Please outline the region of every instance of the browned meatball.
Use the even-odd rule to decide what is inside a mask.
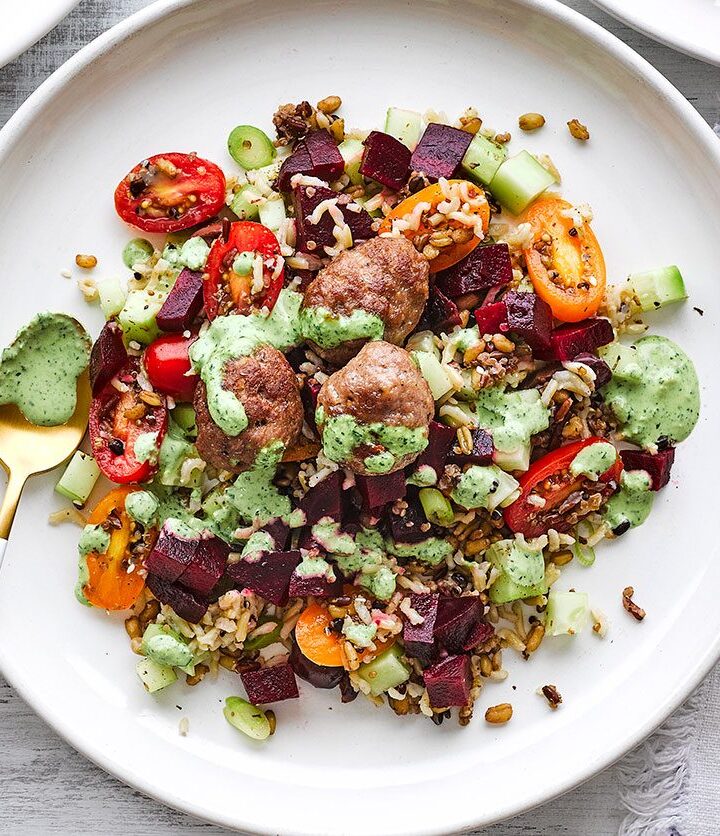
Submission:
[[[282,353],[270,345],[260,345],[252,354],[229,361],[224,370],[223,387],[237,395],[245,410],[249,426],[234,438],[225,434],[213,420],[208,408],[205,383],[198,383],[194,398],[198,434],[196,444],[201,457],[216,468],[239,472],[251,469],[260,450],[278,440],[287,446],[295,442],[302,427],[303,409],[296,375]]]
[[[342,253],[317,275],[305,291],[304,308],[326,308],[338,316],[349,316],[355,311],[364,311],[380,318],[384,325],[384,333],[375,335],[399,346],[418,323],[428,298],[429,288],[429,269],[427,260],[404,238],[386,238],[376,237]],[[310,346],[323,358],[334,365],[341,365],[355,355],[367,339],[352,340],[336,346],[324,345],[309,339]]]
[[[428,426],[434,414],[434,400],[425,380],[406,351],[382,340],[367,343],[344,368],[331,375],[322,386],[318,398],[321,419],[319,423],[325,455],[360,474],[373,475],[397,471],[412,462],[427,444]]]

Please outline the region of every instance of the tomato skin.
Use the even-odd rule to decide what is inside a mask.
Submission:
[[[604,296],[606,281],[606,268],[602,250],[588,223],[575,227],[572,218],[563,216],[562,212],[572,208],[571,204],[557,197],[546,196],[537,200],[530,206],[521,220],[530,223],[533,231],[533,245],[523,250],[529,275],[537,295],[550,305],[555,318],[563,322],[577,322],[593,316],[597,313]],[[550,276],[550,269],[560,275],[557,284]],[[550,236],[551,241],[546,243],[542,239],[543,234]],[[543,259],[551,258],[551,265],[543,264]],[[535,245],[542,246],[542,250],[535,249]]]
[[[412,213],[413,209],[420,203],[430,203],[432,208],[428,214],[433,214],[439,204],[445,200],[441,185],[433,184],[408,197],[392,209],[383,222],[379,230],[380,234],[391,231],[393,219],[400,218]],[[429,262],[431,273],[435,273],[452,266],[467,256],[479,244],[481,239],[473,235],[467,242],[452,245],[440,250],[439,254]],[[490,216],[490,208],[482,190],[468,181],[456,180],[449,180],[448,183],[453,184],[467,182],[468,193],[481,203],[476,212],[482,219],[484,232],[488,228]],[[411,241],[417,234],[432,233],[434,229],[421,221],[417,229],[405,231],[405,236]],[[459,222],[451,222],[452,228],[463,228]]]
[[[571,494],[587,485],[605,494],[605,498],[616,491],[624,465],[619,455],[613,465],[594,482],[582,476],[574,477],[569,470],[570,463],[582,449],[592,444],[607,441],[599,437],[591,437],[553,450],[535,462],[519,481],[521,492],[520,497],[503,511],[506,525],[515,533],[520,533],[529,538],[540,536],[552,527],[561,532],[571,527],[564,524],[555,511]],[[545,504],[541,509],[527,500],[532,493],[545,499]],[[549,479],[555,482],[549,489],[542,484]]]
[[[114,199],[117,213],[127,224],[147,232],[165,233],[183,230],[201,223],[216,215],[225,204],[226,181],[222,170],[216,165],[193,154],[171,152],[152,156],[135,166],[120,182],[115,191]],[[164,172],[176,171],[174,177]]]
[[[158,466],[149,461],[141,462],[135,457],[134,444],[139,435],[148,432],[157,433],[157,445],[161,443],[168,425],[168,408],[163,398],[160,406],[143,405],[146,411],[140,419],[129,419],[125,413],[142,403],[139,398],[140,388],[136,381],[139,365],[136,358],[132,358],[130,363],[123,372],[119,373],[118,378],[128,386],[128,391],[121,393],[110,382],[92,399],[89,416],[89,432],[93,455],[102,473],[110,480],[118,484],[126,484],[150,480]],[[122,452],[114,452],[110,445],[118,441],[122,443]]]
[[[231,224],[226,241],[222,236],[214,241],[208,259],[206,268],[207,278],[203,285],[205,313],[211,322],[216,316],[231,313],[245,314],[251,310],[266,307],[270,310],[274,307],[284,283],[284,266],[273,280],[274,267],[264,266],[264,287],[262,292],[253,296],[251,292],[252,274],[245,277],[239,276],[232,271],[232,265],[235,255],[242,252],[258,252],[266,262],[274,263],[280,257],[280,246],[274,233],[262,224],[249,221],[241,221]]]
[[[189,348],[198,337],[185,337],[181,334],[168,334],[157,339],[144,350],[144,365],[147,376],[155,391],[172,396],[176,401],[191,402],[199,378],[197,375],[186,375],[192,368],[189,356]]]
[[[89,553],[86,557],[88,580],[83,589],[83,593],[88,601],[94,606],[109,610],[125,610],[133,605],[145,585],[144,577],[137,571],[128,572],[129,544],[134,525],[125,510],[125,501],[128,495],[138,489],[132,486],[123,486],[112,490],[100,501],[91,514],[88,521],[92,525],[104,525],[112,514],[119,526],[110,530],[110,545],[106,554]],[[148,552],[157,537],[157,531],[153,529],[144,534]]]

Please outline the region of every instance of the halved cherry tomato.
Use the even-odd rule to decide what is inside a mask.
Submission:
[[[569,530],[577,521],[572,519],[574,506],[562,507],[575,492],[592,494],[600,493],[604,501],[617,490],[623,465],[620,455],[612,466],[595,481],[581,475],[576,477],[570,471],[570,464],[582,449],[592,444],[607,441],[598,437],[591,437],[554,450],[539,459],[519,480],[521,496],[504,510],[505,523],[514,532],[532,538],[544,534],[551,528],[561,532]],[[534,503],[531,497],[537,498]]]
[[[232,313],[246,314],[251,310],[266,307],[269,311],[274,307],[284,282],[284,269],[278,241],[274,233],[262,224],[248,221],[232,223],[226,241],[222,236],[213,243],[208,259],[206,269],[208,277],[204,284],[204,307],[209,320],[213,320],[217,316]],[[263,260],[263,287],[253,290],[254,276],[252,271],[247,276],[240,276],[232,270],[235,256],[244,252],[259,254]]]
[[[107,478],[119,484],[145,481],[151,478],[157,466],[150,460],[141,462],[136,457],[134,445],[139,436],[146,433],[156,433],[155,443],[159,447],[168,426],[168,410],[164,399],[160,395],[161,402],[159,406],[148,404],[139,397],[142,391],[136,380],[140,363],[133,357],[127,367],[117,375],[118,380],[127,387],[127,391],[121,392],[110,382],[92,399],[89,417],[89,432],[93,454],[100,469]]]
[[[430,260],[430,272],[434,273],[447,268],[463,259],[480,243],[481,238],[472,234],[472,228],[462,223],[450,212],[446,220],[435,226],[428,224],[428,219],[438,213],[438,205],[447,201],[440,184],[433,184],[407,198],[392,209],[379,229],[380,233],[392,231],[392,221],[412,215],[417,206],[422,203],[430,205],[422,214],[418,228],[404,230],[403,234],[411,241],[419,235],[448,231],[449,235],[462,236],[460,241],[439,249],[439,254]],[[458,211],[465,215],[480,217],[483,233],[487,231],[490,217],[490,208],[482,189],[468,181],[458,180],[448,180],[451,190],[457,193]]]
[[[181,334],[168,334],[157,339],[145,349],[144,358],[145,371],[150,382],[156,391],[171,396],[179,401],[191,402],[199,377],[193,374],[188,375],[192,368],[189,356],[189,347],[197,338],[196,336],[186,337]]]
[[[533,245],[523,250],[529,275],[537,294],[550,305],[553,315],[562,322],[576,322],[592,316],[597,312],[604,296],[606,281],[606,270],[602,250],[588,223],[576,226],[571,217],[566,217],[563,212],[572,209],[572,205],[560,198],[547,196],[535,201],[527,210],[522,220],[530,224],[533,232]]]
[[[125,498],[139,488],[128,486],[112,489],[96,506],[89,518],[89,524],[102,526],[110,535],[110,544],[106,553],[100,554],[92,552],[87,555],[88,580],[83,589],[86,599],[94,606],[109,610],[125,610],[133,605],[145,584],[143,573],[138,572],[144,558],[152,549],[157,538],[157,529],[140,530],[125,511]],[[131,572],[127,570],[132,566],[136,567]]]
[[[337,667],[343,665],[342,640],[338,633],[334,632],[331,628],[332,617],[326,608],[316,603],[310,603],[300,615],[295,627],[295,637],[298,647],[305,657],[315,664],[327,667]]]
[[[193,154],[171,152],[153,156],[136,165],[119,183],[115,192],[115,208],[123,221],[146,232],[168,233],[190,228],[216,215],[225,204],[226,177],[218,166]]]

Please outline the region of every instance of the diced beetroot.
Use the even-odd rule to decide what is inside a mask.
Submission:
[[[349,676],[346,673],[342,678],[339,684],[339,688],[341,695],[341,701],[343,704],[352,702],[358,697],[358,693],[352,686]]]
[[[467,651],[471,651],[479,645],[487,641],[494,633],[494,629],[493,625],[487,622],[478,621],[473,627],[463,643],[463,650]]]
[[[441,596],[438,605],[438,612],[435,627],[435,637],[439,644],[450,653],[458,653],[463,650],[463,646],[477,622],[482,620],[484,612],[484,607],[479,596],[467,596],[456,598],[448,596]]]
[[[612,379],[612,371],[606,362],[594,354],[582,353],[573,358],[573,362],[579,362],[591,368],[595,373],[595,388],[598,389],[606,385]]]
[[[345,222],[349,226],[354,243],[371,238],[376,234],[372,228],[373,219],[364,209],[353,211],[347,207],[354,202],[346,195],[340,194],[327,188],[316,186],[297,186],[292,192],[296,223],[296,247],[298,251],[324,256],[323,246],[335,247],[337,242],[333,233],[335,221],[329,211],[324,212],[317,223],[311,223],[310,218],[316,207],[326,200],[336,200]],[[314,242],[309,247],[307,242]]]
[[[423,623],[415,626],[406,620],[403,627],[403,641],[407,654],[418,659],[422,665],[429,665],[437,656],[439,651],[434,636],[434,630],[437,613],[439,597],[438,593],[411,593],[411,605],[424,619]]]
[[[335,180],[343,174],[344,168],[344,161],[336,143],[328,131],[324,130],[318,130],[308,134],[305,138],[305,146],[311,162],[311,172],[312,176],[328,181]]]
[[[317,400],[321,385],[318,381],[313,378],[306,378],[301,389],[301,397],[304,408],[305,417],[311,427],[316,430],[315,414],[317,406]]]
[[[386,475],[372,476],[356,476],[356,484],[362,497],[364,509],[372,509],[379,508],[398,499],[402,499],[406,494],[405,473],[401,470]]]
[[[443,294],[438,288],[433,286],[430,290],[430,295],[416,330],[431,330],[434,334],[449,333],[456,326],[462,324],[457,305]]]
[[[538,359],[566,361],[571,360],[581,353],[594,353],[596,349],[610,343],[614,340],[614,333],[611,323],[606,318],[592,318],[576,323],[571,323],[560,326],[552,332],[550,349],[546,352],[535,352]]]
[[[313,596],[319,598],[331,598],[341,596],[344,581],[344,577],[334,567],[335,581],[329,581],[325,575],[299,575],[296,570],[291,577],[289,588],[289,598]]]
[[[265,667],[258,670],[244,672],[240,674],[249,701],[255,705],[277,702],[288,699],[298,698],[299,694],[294,672],[290,664],[285,663]]]
[[[208,602],[189,590],[176,584],[167,582],[151,572],[147,577],[146,582],[148,587],[157,600],[171,607],[179,617],[190,623],[200,623],[208,608]]]
[[[289,662],[295,674],[315,687],[322,689],[331,689],[339,686],[345,675],[344,667],[330,667],[317,665],[302,654],[295,642],[293,642]]]
[[[92,391],[95,395],[107,385],[126,364],[128,360],[128,356],[123,340],[123,333],[119,325],[114,321],[107,321],[92,348],[89,363],[89,374]]]
[[[298,143],[295,148],[292,154],[285,159],[281,166],[276,184],[276,188],[280,191],[288,192],[291,188],[291,183],[292,177],[298,174],[308,174],[312,166],[310,156],[304,143]]]
[[[656,492],[669,483],[672,466],[675,458],[675,447],[670,447],[659,450],[655,455],[642,450],[629,449],[619,452],[626,470],[642,470],[647,472],[651,479],[651,489]]]
[[[507,244],[492,244],[476,247],[469,255],[453,266],[439,273],[436,279],[437,285],[444,294],[453,299],[469,293],[486,290],[496,286],[500,287],[508,284],[512,279],[512,265]]]
[[[253,559],[248,557],[227,566],[227,574],[238,588],[248,588],[262,598],[276,605],[284,606],[288,600],[290,579],[296,567],[301,562],[301,556],[298,550],[283,552],[279,551],[267,552],[261,552],[257,558]]]
[[[267,532],[271,536],[276,550],[281,551],[285,550],[288,543],[290,532],[289,526],[280,518],[276,518],[264,526],[262,530]]]
[[[315,524],[324,517],[330,517],[338,522],[342,521],[343,501],[343,493],[342,486],[344,479],[344,473],[339,470],[331,473],[309,490],[299,502],[298,507],[304,512],[306,525],[310,526]]]
[[[429,426],[428,445],[418,458],[414,464],[409,467],[409,472],[423,466],[429,466],[440,476],[449,454],[457,437],[455,429],[435,421],[431,421]]]
[[[411,156],[410,165],[411,170],[423,173],[429,180],[436,180],[442,177],[448,179],[452,177],[464,157],[472,138],[470,133],[450,126],[431,122],[427,127]]]
[[[471,431],[472,441],[472,452],[468,454],[460,453],[458,454],[454,453],[448,456],[447,462],[451,464],[465,464],[488,465],[492,463],[494,449],[493,438],[485,429],[476,429]]]
[[[450,656],[438,662],[424,671],[423,677],[428,693],[430,704],[435,708],[442,708],[454,706],[464,706],[468,702],[472,685],[472,677],[469,657],[465,655],[459,656]]]
[[[407,506],[403,511],[402,515],[394,513],[391,506],[386,515],[386,519],[389,525],[390,532],[396,544],[414,544],[427,540],[432,533],[428,526],[428,522],[418,498],[418,490],[412,487],[406,498]]]
[[[194,555],[178,580],[183,586],[202,596],[207,596],[218,582],[224,573],[229,551],[228,545],[218,537],[204,537],[199,541]]]
[[[409,175],[411,152],[403,143],[388,134],[373,130],[364,141],[364,151],[359,171],[362,175],[378,182],[390,189],[397,191],[404,185]]]
[[[507,309],[506,329],[501,326],[502,330],[506,330],[521,337],[535,353],[548,351],[551,343],[552,321],[552,312],[550,306],[535,293],[511,291],[505,295],[503,301]]]
[[[156,322],[161,330],[171,332],[181,332],[189,329],[202,308],[203,302],[203,286],[202,273],[185,268],[181,272],[156,317]]]
[[[173,532],[166,521],[163,526],[155,546],[145,561],[145,567],[147,571],[156,575],[166,581],[172,583],[178,580],[195,558],[200,542],[200,534],[193,538],[185,538]]]
[[[475,319],[481,336],[485,334],[493,335],[497,333],[501,333],[501,327],[506,323],[507,315],[507,309],[504,301],[499,301],[482,306],[474,311]]]

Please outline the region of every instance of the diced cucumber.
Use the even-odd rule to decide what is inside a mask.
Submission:
[[[421,331],[414,334],[407,340],[406,349],[409,351],[421,351],[429,353],[439,358],[441,353],[435,344],[434,335],[431,331]]]
[[[454,512],[450,503],[441,491],[431,487],[424,487],[419,492],[419,498],[426,518],[430,523],[448,527],[453,523],[454,517]]]
[[[417,145],[421,134],[421,114],[417,112],[398,108],[390,107],[387,112],[384,132],[394,137],[413,151]]]
[[[530,586],[521,586],[515,583],[508,575],[503,573],[495,580],[489,590],[489,596],[492,603],[497,604],[501,604],[545,594],[547,591],[547,587],[544,581],[536,585]]]
[[[492,500],[488,503],[490,512],[498,507],[505,507],[515,501],[521,492],[517,481],[508,473],[494,465],[495,475],[498,482],[498,487],[492,495]]]
[[[183,482],[181,476],[184,463],[189,459],[199,459],[198,451],[194,445],[180,436],[180,430],[173,434],[169,433],[165,435],[160,448],[157,479],[162,485],[170,487],[187,487],[192,488],[199,487],[201,481],[202,471],[194,468],[187,481]]]
[[[184,639],[175,631],[166,625],[151,623],[146,628],[142,638],[142,651],[149,660],[165,667],[185,667],[193,662],[193,654]]]
[[[150,693],[154,693],[172,684],[177,680],[177,676],[173,668],[169,666],[156,663],[151,659],[145,657],[138,662],[136,666],[136,672],[146,689]]]
[[[93,457],[81,451],[76,451],[55,488],[56,492],[70,500],[80,508],[84,505],[93,489],[100,475],[100,470]]]
[[[149,344],[161,334],[156,322],[156,317],[164,301],[164,297],[149,296],[145,290],[131,290],[122,309],[118,315],[118,321],[128,342],[133,341],[143,344]]]
[[[256,188],[250,184],[245,184],[234,194],[230,202],[229,207],[237,216],[241,220],[254,220],[258,218],[259,214],[259,203],[262,199],[259,195]]]
[[[192,438],[196,437],[197,433],[196,416],[194,408],[189,404],[179,404],[172,410],[171,415],[174,422],[178,427],[188,438]]]
[[[530,154],[526,151],[522,151],[517,155],[504,161],[498,169],[489,185],[491,192],[501,205],[515,215],[519,215],[543,192],[555,182],[553,176]]]
[[[283,198],[279,195],[275,198],[269,199],[260,205],[259,210],[259,219],[262,224],[274,232],[278,232],[282,223],[287,217],[286,210]]]
[[[508,155],[505,146],[494,142],[480,134],[476,134],[470,144],[461,163],[462,169],[474,181],[482,185],[489,186],[496,173]]]
[[[657,309],[669,304],[682,301],[688,298],[683,278],[677,266],[672,265],[664,268],[638,273],[631,274],[627,280],[630,287],[634,292],[644,312]]]
[[[99,296],[99,301],[101,309],[106,319],[116,316],[122,309],[125,304],[127,296],[127,290],[117,278],[107,278],[97,282],[97,288]]]
[[[368,663],[361,664],[357,672],[359,676],[369,684],[372,696],[378,696],[391,688],[395,688],[409,679],[411,672],[410,668],[402,661],[402,650],[399,645],[395,644]]]
[[[244,699],[239,697],[227,697],[223,713],[226,720],[235,728],[249,737],[256,740],[265,740],[271,735],[271,727],[266,714],[263,710]]]
[[[438,359],[435,355],[424,351],[412,351],[411,356],[417,364],[431,391],[434,399],[438,400],[454,388],[447,373]]]
[[[347,138],[337,147],[344,161],[344,170],[350,179],[351,183],[356,185],[363,183],[363,177],[359,171],[364,149],[363,143],[356,139]]]
[[[639,382],[643,379],[643,369],[637,359],[636,351],[632,347],[624,345],[618,342],[614,342],[597,350],[598,354],[608,364],[614,377],[620,380]]]
[[[516,447],[510,450],[496,450],[493,456],[493,462],[505,471],[528,471],[530,464],[531,445],[529,441],[526,443],[519,442]]]
[[[574,635],[581,631],[587,620],[589,610],[588,597],[587,593],[570,591],[562,592],[552,590],[548,597],[545,628],[546,634],[551,636],[568,635]]]
[[[241,125],[233,129],[229,135],[227,144],[229,153],[240,166],[248,171],[264,167],[273,162],[277,152],[270,138],[261,130],[253,126]]]

